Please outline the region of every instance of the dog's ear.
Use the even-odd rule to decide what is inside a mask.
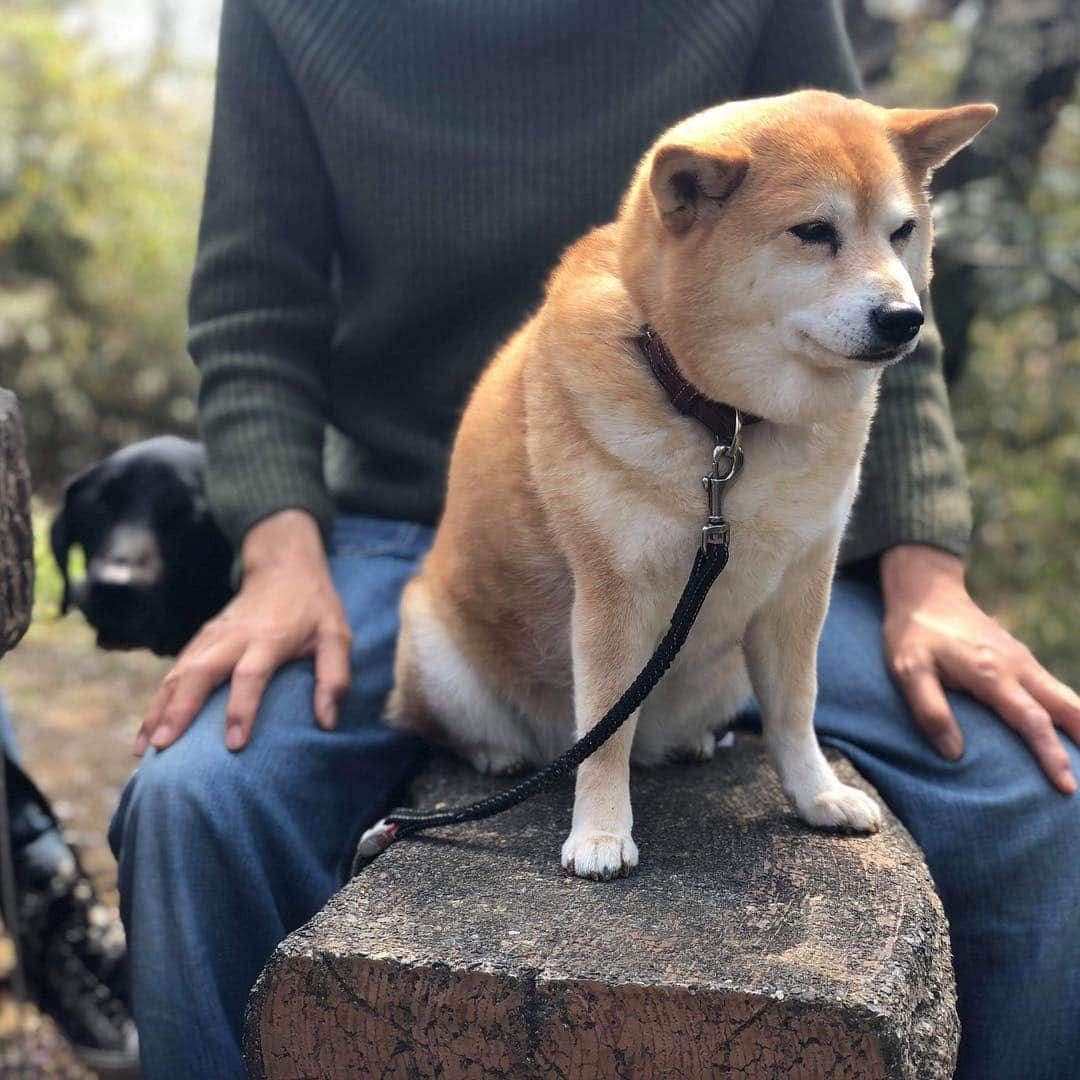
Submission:
[[[996,116],[998,109],[992,104],[969,104],[946,109],[892,109],[888,111],[888,129],[900,146],[902,157],[916,173],[926,174],[941,166],[957,152],[973,140],[980,130]]]
[[[70,530],[70,520],[69,503],[65,498],[65,503],[53,521],[50,530],[50,540],[53,557],[60,571],[63,585],[60,609],[60,615],[66,614],[70,607],[70,583],[68,566],[70,548],[73,542]]]
[[[95,465],[84,470],[71,479],[65,487],[62,506],[52,523],[50,531],[50,543],[53,556],[60,570],[63,586],[60,610],[61,615],[66,614],[71,605],[71,591],[69,573],[69,553],[72,545],[80,542],[79,512],[77,506],[76,498],[80,491],[97,472],[99,466]]]
[[[749,167],[749,154],[739,146],[706,150],[682,145],[667,145],[659,148],[653,158],[650,180],[650,187],[662,222],[672,233],[683,233],[708,214],[716,211],[732,194],[744,178]]]

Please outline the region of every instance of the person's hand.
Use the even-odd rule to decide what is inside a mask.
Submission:
[[[141,756],[149,744],[162,750],[181,736],[213,689],[232,678],[223,739],[230,750],[240,750],[247,744],[263,692],[276,670],[291,659],[315,656],[314,715],[319,726],[329,731],[336,726],[338,709],[349,687],[351,637],[341,601],[334,589],[318,529],[310,514],[292,509],[271,516],[253,527],[244,539],[241,554],[243,573],[241,590],[217,617],[208,622],[182,651],[154,697],[135,740],[134,753]]]
[[[965,588],[963,561],[946,552],[922,545],[902,545],[885,552],[880,561],[882,589],[885,603],[884,650],[890,672],[906,698],[919,727],[943,756],[954,761],[963,753],[963,738],[942,687],[964,690],[993,709],[1027,744],[1056,789],[1070,795],[1078,789],[1058,727],[1080,744],[1080,697],[1044,669],[1027,648],[976,605]]]

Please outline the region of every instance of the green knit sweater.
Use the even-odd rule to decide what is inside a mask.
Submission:
[[[719,101],[813,86],[857,94],[859,82],[835,2],[813,0],[225,0],[213,135],[198,253],[190,300],[190,349],[201,370],[200,421],[210,460],[210,500],[234,544],[259,520],[285,507],[308,510],[326,531],[336,509],[429,523],[439,516],[451,442],[467,393],[493,350],[539,301],[544,280],[568,242],[613,216],[637,160],[663,128]],[[953,432],[935,332],[929,327],[917,354],[887,372],[844,556],[868,557],[902,541],[924,542],[963,554],[970,527],[961,453]]]

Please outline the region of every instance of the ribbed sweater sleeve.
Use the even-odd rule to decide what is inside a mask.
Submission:
[[[875,556],[900,543],[923,543],[965,556],[971,529],[971,512],[962,451],[955,433],[943,372],[941,342],[928,301],[924,302],[927,318],[919,347],[910,357],[888,369],[883,377],[878,408],[864,460],[860,489],[841,552],[841,562],[850,563]],[[775,0],[748,79],[747,96],[768,95],[813,86],[856,96],[863,92],[837,0]]]
[[[334,207],[321,153],[287,67],[260,15],[244,0],[224,0],[214,120],[198,251],[189,300],[189,348],[201,372],[199,403],[200,427],[209,455],[209,496],[215,516],[235,546],[256,522],[280,509],[297,508],[311,512],[326,533],[333,511],[322,473],[322,449],[326,407],[319,372],[328,359],[335,316],[329,281],[335,242]]]
[[[972,524],[970,500],[962,448],[956,435],[942,365],[942,342],[932,316],[929,297],[922,297],[927,318],[919,345],[912,355],[887,370],[882,380],[878,409],[864,459],[859,492],[841,552],[841,562],[852,563],[878,555],[897,544],[916,543],[937,547],[962,557],[967,554]]]

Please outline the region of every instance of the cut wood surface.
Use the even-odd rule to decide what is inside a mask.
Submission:
[[[605,884],[563,876],[557,856],[570,819],[571,791],[565,784],[495,819],[397,843],[277,949],[251,995],[245,1050],[254,1076],[267,1078],[358,1077],[749,1077],[909,1077],[924,1080],[951,1076],[959,1036],[946,921],[917,847],[891,814],[877,837],[845,837],[813,831],[794,818],[755,736],[741,735],[709,765],[685,765],[634,773],[633,786],[641,864],[633,877]],[[416,805],[453,804],[489,794],[501,785],[439,758],[414,788]],[[841,759],[840,775],[867,787]]]
[[[30,515],[30,477],[26,456],[25,439],[16,398],[10,391],[0,389],[0,655],[11,649],[21,638],[30,622],[33,599],[34,566],[33,561],[33,539]]]

